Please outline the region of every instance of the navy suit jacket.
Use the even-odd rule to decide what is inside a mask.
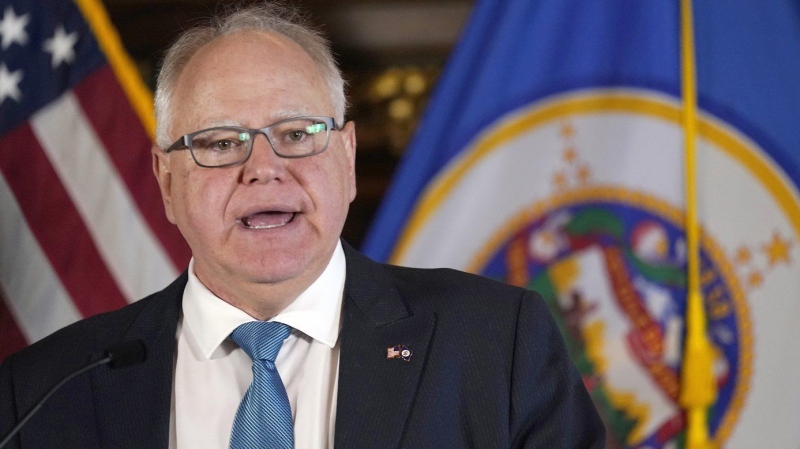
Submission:
[[[563,341],[542,299],[532,292],[452,270],[421,270],[374,263],[345,244],[347,275],[344,297],[335,441],[335,448],[604,448],[604,429],[580,378],[568,358]],[[4,435],[60,378],[93,360],[102,358],[104,349],[123,340],[141,339],[149,352],[145,363],[119,370],[101,366],[70,381],[42,407],[10,447],[25,448],[129,448],[168,449],[177,321],[187,277],[185,273],[164,290],[117,311],[93,317],[67,327],[8,358],[0,367],[0,435]],[[387,359],[387,348],[401,343],[414,351],[410,361]]]

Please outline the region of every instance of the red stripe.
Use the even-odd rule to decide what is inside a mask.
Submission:
[[[7,306],[7,297],[1,287],[0,290],[0,343],[0,362],[17,350],[24,348],[28,343],[25,338],[10,312]]]
[[[124,306],[127,303],[100,255],[90,234],[29,125],[26,124],[0,138],[0,168],[17,200],[29,226],[78,309],[85,317]]]
[[[104,66],[86,78],[74,89],[74,93],[85,112],[86,117],[102,142],[118,172],[118,176],[123,180],[141,213],[178,269],[182,270],[187,266],[191,253],[178,229],[167,220],[157,183],[152,171],[151,152],[151,141],[132,108],[109,66]]]

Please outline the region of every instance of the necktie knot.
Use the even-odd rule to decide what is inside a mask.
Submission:
[[[248,355],[253,360],[265,360],[274,363],[283,342],[289,335],[291,331],[291,327],[282,323],[276,322],[272,322],[254,321],[243,324],[239,326],[232,332],[231,337]]]

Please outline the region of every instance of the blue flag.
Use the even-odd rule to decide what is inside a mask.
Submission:
[[[678,401],[686,294],[684,135],[681,122],[680,16],[678,2],[479,0],[365,242],[364,251],[373,258],[413,267],[451,266],[533,289],[544,295],[562,330],[574,360],[608,428],[611,447],[668,448],[682,444],[686,423]],[[698,94],[698,211],[701,230],[701,277],[710,337],[714,348],[718,398],[709,413],[709,428],[714,441],[729,448],[800,446],[800,384],[800,357],[794,347],[800,332],[790,319],[800,315],[800,127],[796,123],[800,108],[800,4],[778,0],[715,2],[703,0],[693,2]]]

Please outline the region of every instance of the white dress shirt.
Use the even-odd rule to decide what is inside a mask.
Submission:
[[[240,402],[252,380],[252,360],[228,336],[239,325],[256,319],[219,298],[204,286],[194,274],[192,259],[188,269],[189,276],[183,297],[182,315],[178,325],[171,417],[170,449],[228,449],[233,422]],[[299,449],[333,448],[339,355],[340,349],[337,341],[341,325],[340,321],[345,275],[345,257],[340,243],[322,275],[287,308],[271,320],[289,325],[294,329],[284,343],[276,360],[277,369],[286,388],[292,412],[295,432],[295,447]]]

